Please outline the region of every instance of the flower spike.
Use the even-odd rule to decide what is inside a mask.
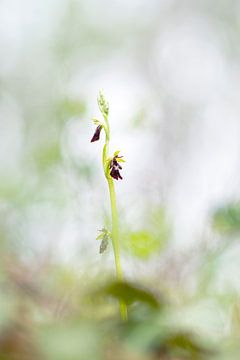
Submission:
[[[101,90],[99,93],[98,101],[98,105],[100,110],[102,114],[105,119],[108,117],[109,111],[109,105],[104,96],[103,92]]]
[[[91,140],[93,142],[99,140],[101,131],[103,128],[105,135],[105,142],[102,151],[102,162],[105,178],[106,178],[109,190],[111,211],[112,218],[111,225],[111,235],[104,227],[101,231],[101,234],[96,238],[101,240],[99,252],[102,253],[106,250],[109,240],[111,239],[113,246],[117,280],[122,283],[123,279],[123,274],[121,266],[120,253],[119,228],[118,221],[118,215],[114,180],[122,179],[120,172],[123,167],[119,164],[124,162],[121,155],[119,156],[120,151],[118,149],[109,159],[110,128],[108,119],[109,115],[109,105],[101,91],[100,92],[97,100],[98,102],[98,106],[103,118],[103,122],[95,118],[92,119],[96,127],[95,132]],[[128,313],[126,303],[120,299],[119,301],[121,317],[124,322],[128,319]]]

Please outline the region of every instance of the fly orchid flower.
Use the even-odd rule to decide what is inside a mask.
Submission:
[[[121,158],[124,156],[118,156],[118,155],[120,151],[116,151],[114,154],[114,156],[110,162],[110,166],[109,164],[110,169],[110,173],[111,177],[117,180],[120,179],[122,180],[122,177],[119,171],[120,170],[122,170],[122,166],[118,163],[121,162],[126,162]]]

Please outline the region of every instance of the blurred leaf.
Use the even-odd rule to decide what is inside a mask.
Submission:
[[[36,162],[36,163],[40,170],[44,170],[52,166],[53,166],[61,161],[61,153],[60,144],[57,142],[52,142],[49,144],[45,144],[41,147],[36,150],[35,149],[34,158]]]
[[[164,346],[169,348],[169,351],[174,353],[178,355],[184,355],[191,359],[192,358],[204,358],[208,355],[212,354],[209,350],[199,343],[199,338],[198,340],[192,335],[194,334],[182,333],[177,333],[179,334],[174,334],[169,337],[169,338],[165,340],[165,342]]]
[[[225,206],[219,209],[214,213],[213,218],[213,226],[216,231],[224,234],[229,235],[240,232],[240,204],[238,203],[234,203]]]
[[[195,335],[189,332],[179,331],[172,327],[168,317],[171,314],[166,312],[160,313],[155,312],[153,316],[148,316],[144,321],[140,320],[135,321],[131,320],[126,324],[122,335],[124,340],[129,347],[133,348],[142,353],[154,354],[158,359],[172,359],[172,357],[178,359],[207,359],[209,355],[213,355],[213,351],[206,339],[201,336],[196,337]]]
[[[146,260],[159,251],[165,247],[170,235],[170,226],[167,221],[164,209],[162,208],[157,208],[147,214],[146,223],[146,229],[142,229],[134,231],[130,230],[124,233],[122,237],[123,243],[123,248],[132,255],[138,258]]]
[[[16,202],[18,200],[22,197],[23,190],[26,183],[25,184],[21,181],[18,181],[17,183],[16,179],[5,179],[2,177],[1,176],[0,187],[0,199],[3,200],[7,200]]]
[[[149,292],[129,283],[125,282],[112,282],[107,285],[102,289],[101,293],[108,295],[117,299],[122,300],[128,305],[130,305],[136,302],[140,302],[145,304],[151,307],[156,309],[160,307],[160,305],[158,301],[154,295]]]
[[[170,355],[179,357],[182,359],[206,359],[213,355],[213,351],[210,351],[206,346],[202,345],[202,339],[198,338],[198,339],[190,333],[178,332],[180,333],[175,333],[169,334],[167,337],[160,339],[159,347],[158,345],[153,351],[159,355],[164,356]]]
[[[161,248],[161,239],[160,239],[154,234],[149,231],[145,230],[140,230],[142,231],[138,231],[125,234],[124,239],[124,244],[123,244],[125,249],[130,252],[130,254],[142,259],[147,259],[153,254]]]
[[[86,110],[86,106],[85,103],[77,99],[65,98],[58,103],[57,108],[57,115],[58,119],[63,120],[69,119],[69,118],[73,117],[77,117],[84,114]]]

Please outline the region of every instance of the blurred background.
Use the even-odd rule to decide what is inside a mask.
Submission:
[[[240,24],[240,4],[238,0],[198,1],[155,0],[109,1],[54,0],[34,1],[0,0],[0,282],[1,289],[0,302],[0,359],[195,359],[208,357],[220,359],[238,359],[240,327],[239,281],[240,185],[240,100],[240,55],[239,46]],[[123,180],[116,183],[120,222],[123,265],[126,279],[136,286],[146,287],[158,302],[171,304],[167,311],[139,309],[134,305],[131,324],[123,328],[117,322],[117,302],[96,303],[87,296],[100,285],[108,283],[114,277],[114,262],[111,245],[103,254],[99,254],[98,230],[110,225],[110,212],[107,186],[101,166],[102,141],[90,144],[94,129],[91,117],[100,117],[96,98],[102,88],[110,105],[111,151],[119,149],[126,160],[122,172]],[[176,335],[174,331],[181,329],[211,337],[213,352],[197,344],[184,333]],[[105,336],[111,332],[117,336],[106,346]],[[137,303],[146,301],[133,291]],[[34,340],[27,336],[34,328],[36,332]],[[151,333],[144,347],[141,342]],[[124,297],[129,288],[120,291]],[[103,323],[104,327],[100,335],[98,330]],[[127,345],[123,333],[130,339]],[[166,328],[172,329],[166,337]]]

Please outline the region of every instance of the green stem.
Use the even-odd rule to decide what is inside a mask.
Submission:
[[[117,210],[116,195],[115,190],[114,183],[112,178],[107,178],[109,190],[111,207],[112,219],[112,238],[113,246],[115,261],[117,279],[119,282],[123,281],[123,275],[121,266],[120,253],[119,236],[118,215]],[[126,321],[128,317],[126,304],[122,301],[120,301],[120,309],[122,320]]]
[[[119,282],[123,281],[123,275],[121,265],[120,255],[119,234],[118,215],[115,189],[113,180],[109,173],[108,149],[109,145],[110,137],[110,130],[108,120],[109,119],[105,118],[105,132],[106,136],[105,143],[103,149],[102,160],[105,176],[107,180],[109,189],[110,201],[111,206],[112,222],[112,241],[114,253],[116,272],[117,279]],[[126,304],[120,299],[120,311],[122,320],[126,321],[128,317]]]

